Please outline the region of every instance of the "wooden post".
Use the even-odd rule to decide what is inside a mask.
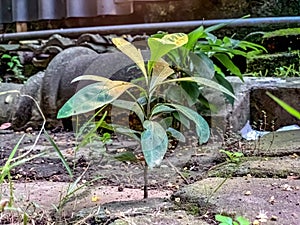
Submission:
[[[25,22],[16,22],[16,32],[26,32],[27,30],[27,23]]]

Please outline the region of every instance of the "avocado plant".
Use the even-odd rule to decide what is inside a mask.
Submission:
[[[167,96],[166,92],[161,93],[161,89],[168,90],[168,86],[179,86],[181,82],[186,82],[195,84],[198,88],[209,87],[221,91],[234,98],[234,94],[218,83],[207,78],[206,74],[198,74],[195,76],[191,73],[189,77],[178,77],[176,73],[163,58],[167,54],[176,49],[181,47],[185,47],[196,44],[196,40],[190,39],[188,35],[183,33],[174,33],[172,34],[166,34],[162,37],[151,37],[147,40],[150,51],[150,59],[146,63],[139,49],[122,38],[113,38],[112,41],[118,49],[130,58],[140,70],[142,74],[138,84],[136,81],[126,82],[93,75],[85,75],[74,79],[73,81],[91,80],[96,82],[83,88],[71,97],[58,112],[58,118],[64,118],[88,112],[108,105],[108,104],[133,111],[138,117],[142,125],[142,130],[135,130],[129,127],[124,128],[115,123],[111,125],[117,133],[119,132],[130,136],[139,141],[143,157],[138,159],[142,161],[144,169],[144,198],[148,198],[148,170],[160,165],[167,151],[170,138],[175,138],[181,141],[185,141],[184,134],[178,130],[174,129],[170,120],[175,119],[188,128],[190,124],[185,121],[191,120],[194,124],[199,144],[207,143],[210,135],[210,129],[208,124],[202,116],[187,106],[183,105],[181,101],[171,101]],[[214,68],[203,62],[203,70],[212,74],[214,73]],[[125,93],[131,97],[131,100],[122,100],[121,97]],[[162,98],[167,101],[157,101]]]

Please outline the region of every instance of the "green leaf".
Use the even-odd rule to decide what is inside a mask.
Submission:
[[[59,111],[57,118],[63,118],[88,112],[94,110],[110,103],[114,101],[126,91],[130,88],[137,86],[128,82],[118,81],[112,81],[110,80],[106,82],[99,82],[91,84],[85,87],[80,90],[67,101]]]
[[[196,73],[196,74],[193,75],[203,77],[205,78],[210,79],[215,75],[213,74],[215,73],[213,61],[207,57],[208,56],[201,52],[200,52],[196,54],[190,54],[191,64],[192,62],[192,68],[193,66]],[[189,70],[192,71],[194,70]]]
[[[185,116],[195,123],[196,127],[196,132],[198,136],[200,145],[201,144],[205,143],[208,141],[210,134],[210,129],[208,124],[202,116],[196,112],[187,107],[181,105],[173,104],[167,104],[169,105],[172,107],[173,107]],[[179,121],[181,121],[181,120],[179,116]]]
[[[230,82],[222,75],[218,73],[216,73],[214,77],[217,81],[217,82],[228,90],[232,93],[234,94],[234,90]],[[233,105],[234,103],[234,98],[231,96],[225,93],[225,96],[228,101]]]
[[[267,95],[271,98],[285,110],[290,114],[296,118],[300,120],[300,112],[296,110],[296,109],[287,104],[283,101],[278,98],[270,93],[271,92],[266,92]]]
[[[170,127],[166,130],[168,134],[169,133],[170,133],[172,137],[173,137],[179,141],[181,142],[185,142],[186,141],[185,137],[182,133],[171,127]]]
[[[172,102],[185,105],[186,101],[190,107],[191,106],[194,105],[197,101],[197,97],[194,98],[194,94],[197,95],[197,93],[195,93],[199,88],[199,87],[196,83],[188,82],[182,82],[179,87],[175,82],[174,85],[169,85],[168,88],[165,89],[163,93],[165,97],[165,101],[168,102]],[[193,84],[195,84],[196,88],[196,91],[194,88]],[[185,87],[189,89],[187,89],[183,88]]]
[[[190,50],[194,50],[193,49],[198,40],[199,39],[206,35],[204,31],[204,27],[202,26],[199,27],[188,34],[188,43],[183,47],[185,47]]]
[[[176,120],[180,121],[180,123],[188,129],[190,129],[190,120],[185,116],[181,113],[179,112],[175,112],[172,114]]]
[[[151,169],[156,166],[160,165],[161,162],[167,150],[168,146],[168,138],[165,130],[164,129],[158,122],[146,120],[143,124],[145,131],[142,132],[141,137],[141,143],[142,149],[146,162],[150,169]]]
[[[237,222],[238,220],[239,224],[240,225],[250,225],[250,221],[247,219],[241,216],[238,216],[236,219]]]
[[[235,95],[232,93],[227,89],[221,85],[216,82],[205,78],[197,77],[186,77],[182,78],[172,79],[162,82],[165,84],[167,83],[178,82],[186,81],[191,82],[195,82],[199,84],[199,85],[203,85],[217,90],[223,92],[236,99]]]
[[[9,62],[6,64],[10,67],[8,68],[13,68],[14,64],[13,62]]]
[[[122,38],[113,38],[112,41],[120,51],[121,51],[125,54],[136,63],[136,64],[141,70],[147,82],[147,79],[148,81],[144,60],[140,50],[135,47],[134,45],[127,41]]]
[[[18,141],[18,142],[14,147],[9,156],[4,165],[1,169],[0,178],[0,183],[2,183],[4,178],[10,173],[10,169],[12,168],[11,163],[19,147],[19,146],[22,142],[25,136],[26,135],[22,135],[22,136]]]
[[[153,109],[151,113],[151,116],[153,116],[160,113],[169,113],[175,111],[175,109],[168,106],[164,104],[157,104]]]
[[[214,57],[220,61],[230,72],[236,75],[242,80],[243,80],[243,77],[238,67],[234,65],[234,64],[230,58],[229,58],[227,54],[220,53],[216,53],[215,55],[214,53]]]
[[[211,26],[205,29],[206,32],[211,32],[219,29],[235,21],[236,21],[250,17],[250,15],[246,15],[242,17],[237,19],[233,19],[229,21],[226,23],[222,23]]]
[[[57,153],[59,157],[66,169],[69,174],[70,177],[74,177],[73,176],[72,172],[65,158],[61,152],[59,148],[50,136],[46,131],[45,129],[44,132],[46,137],[49,141]]]
[[[98,140],[99,136],[99,133],[98,135],[97,131],[102,125],[106,116],[107,116],[107,111],[105,111],[100,120],[95,122],[95,117],[100,114],[100,113],[103,109],[103,108],[97,111],[89,120],[80,127],[79,131],[76,135],[76,138],[82,137],[82,139],[75,149],[75,153],[76,152],[81,148],[84,147],[94,139],[97,138]]]
[[[122,126],[117,124],[113,124],[110,126],[114,128],[112,129],[117,133],[119,133],[127,136],[132,138],[137,141],[140,142],[140,137],[139,139],[141,132],[131,129],[127,127]]]
[[[184,98],[187,100],[189,106],[191,106],[198,102],[198,99],[201,92],[197,83],[191,82],[181,82],[180,85],[185,93],[189,96]]]
[[[165,35],[161,38],[156,38],[150,37],[148,40],[148,44],[150,49],[151,55],[150,60],[148,63],[148,75],[149,73],[150,75],[154,65],[161,57],[165,55],[173,49],[177,48],[187,43],[188,39],[187,35],[183,33],[176,33],[172,34],[169,34]]]
[[[205,32],[209,33],[214,31],[220,29],[228,24],[229,23],[221,23],[219,24],[213,25],[205,29]]]
[[[172,70],[169,66],[169,64],[162,60],[158,60],[160,61],[156,62],[153,68],[153,72],[151,78],[150,86],[149,89],[150,89],[150,93],[154,91],[157,86],[158,86],[171,75],[174,73],[173,68]]]
[[[215,215],[215,220],[224,224],[228,225],[232,225],[233,221],[231,217],[224,216],[219,214]]]
[[[13,57],[8,54],[3,54],[1,57],[1,59],[11,59]]]
[[[121,100],[119,99],[114,101],[110,104],[119,108],[126,109],[132,111],[137,115],[141,122],[143,122],[145,118],[145,114],[142,107],[136,102],[129,101],[125,100]]]

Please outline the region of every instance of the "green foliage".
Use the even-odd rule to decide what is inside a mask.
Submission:
[[[31,99],[35,104],[39,111],[44,121],[43,122],[42,127],[39,132],[37,136],[33,145],[30,149],[21,155],[17,155],[18,149],[23,140],[25,135],[20,138],[18,142],[12,150],[8,158],[3,166],[0,166],[0,185],[7,181],[9,185],[10,197],[8,203],[8,207],[6,207],[6,203],[0,206],[0,211],[6,210],[13,210],[17,212],[22,214],[23,220],[23,224],[27,224],[29,217],[26,211],[25,211],[20,208],[16,208],[12,207],[14,199],[14,190],[13,183],[11,175],[11,170],[19,166],[27,163],[32,160],[42,156],[47,152],[42,152],[38,154],[32,154],[33,149],[34,150],[37,143],[43,131],[46,136],[58,154],[59,159],[60,158],[72,178],[72,173],[63,155],[51,137],[49,136],[44,128],[46,120],[39,106],[39,105],[35,99],[28,95],[20,95],[23,97],[27,97]],[[1,92],[0,91],[0,95],[11,93],[19,93],[19,91],[11,90],[13,91]]]
[[[209,127],[206,121],[196,112],[182,105],[182,100],[173,92],[181,82],[198,84],[198,88],[201,86],[208,86],[217,90],[220,90],[234,98],[234,96],[230,91],[217,83],[207,78],[203,78],[206,74],[199,73],[199,71],[204,71],[213,74],[213,68],[205,58],[199,58],[203,68],[197,72],[197,77],[192,74],[188,77],[176,77],[174,72],[165,61],[161,58],[168,53],[179,48],[188,42],[188,36],[181,33],[167,34],[160,38],[156,37],[149,38],[148,42],[151,54],[147,67],[139,49],[136,49],[133,45],[121,38],[114,38],[113,41],[117,48],[132,59],[140,69],[143,75],[143,84],[140,85],[128,82],[120,81],[115,81],[102,77],[88,75],[77,78],[73,81],[84,80],[93,80],[97,82],[82,89],[73,96],[59,111],[58,118],[62,118],[72,116],[90,111],[111,104],[118,107],[130,109],[138,115],[144,130],[140,131],[120,127],[117,125],[112,125],[116,132],[128,134],[141,142],[141,148],[145,161],[145,168],[152,168],[160,164],[168,148],[168,140],[171,135],[181,140],[184,140],[182,132],[172,129],[172,122],[168,122],[176,119],[183,124],[187,125],[187,119],[195,123],[197,136],[198,134],[200,144],[207,142],[210,134]],[[132,101],[119,99],[125,91],[132,97]],[[173,94],[175,100],[165,98]],[[158,101],[161,97],[166,99],[162,102]],[[122,160],[129,156],[127,155],[120,157]],[[190,98],[188,91],[186,98]],[[132,155],[129,158],[136,160]],[[165,90],[161,94],[161,89]],[[134,96],[137,91],[137,97]]]
[[[168,142],[171,137],[181,141],[185,141],[184,135],[172,126],[176,121],[189,130],[191,120],[194,124],[200,145],[208,141],[210,132],[208,124],[200,114],[190,108],[201,102],[202,106],[211,107],[202,91],[205,86],[224,93],[226,97],[232,104],[235,98],[231,84],[227,80],[222,71],[212,60],[213,58],[218,61],[228,70],[242,79],[242,75],[231,59],[236,55],[248,57],[266,50],[260,46],[249,42],[236,40],[226,37],[220,40],[210,32],[222,27],[227,24],[220,24],[208,28],[200,27],[188,34],[180,33],[171,34],[159,33],[152,36],[148,39],[148,45],[150,49],[150,60],[146,63],[142,56],[141,51],[130,43],[121,38],[116,38],[112,40],[118,49],[132,59],[142,74],[139,83],[119,81],[97,76],[87,75],[76,78],[72,81],[91,80],[96,82],[83,88],[78,92],[59,110],[58,118],[63,118],[88,112],[111,104],[112,106],[130,110],[136,114],[142,125],[140,130],[114,124],[110,125],[115,131],[129,136],[139,141],[145,162],[145,168],[152,168],[159,165],[163,159],[168,147]],[[121,160],[138,161],[142,161],[131,152],[120,153],[116,158]],[[230,160],[237,162],[243,156],[236,154],[226,153]],[[123,99],[124,94],[128,95],[131,99]]]
[[[6,81],[4,82],[15,81],[22,82],[26,81],[26,77],[22,75],[22,67],[23,67],[18,56],[12,56],[9,54],[3,54],[0,61],[1,73],[0,81]]]
[[[300,120],[300,112],[295,109],[278,98],[270,93],[270,92],[265,93],[271,98],[284,109],[290,114],[296,118]]]
[[[292,64],[288,66],[282,66],[275,68],[275,72],[273,73],[271,73],[267,68],[265,71],[251,72],[244,75],[250,76],[257,77],[276,77],[281,78],[296,77],[300,77],[300,65],[297,69],[297,66],[294,64]],[[300,55],[299,56],[300,58]]]
[[[220,222],[219,225],[250,225],[250,221],[247,219],[241,216],[239,216],[235,219],[232,218],[228,216],[225,216],[218,214],[216,215],[215,216],[215,220],[218,222]]]
[[[300,35],[300,28],[289,28],[285,29],[281,29],[269,32],[264,33],[263,39],[264,37],[264,39],[273,37],[284,36],[293,36]]]
[[[292,64],[288,66],[282,66],[275,69],[274,76],[276,77],[280,77],[284,78],[289,77],[300,77],[300,65],[297,69],[295,65],[296,64]],[[299,56],[300,58],[300,53]]]
[[[241,41],[226,37],[221,39],[210,33],[227,25],[225,24],[219,24],[206,28],[201,26],[188,34],[188,42],[184,45],[171,51],[166,55],[172,66],[179,72],[178,76],[182,77],[191,76],[199,76],[199,75],[208,79],[213,79],[225,88],[232,93],[234,93],[232,85],[226,80],[224,69],[229,71],[232,74],[236,75],[243,80],[243,77],[240,70],[233,61],[233,57],[237,56],[241,58],[247,58],[259,54],[264,51],[266,51],[262,46],[246,41]],[[189,93],[193,90],[194,94],[191,99],[193,104],[197,103],[206,104],[206,100],[201,91],[201,90],[193,88],[193,84],[190,83],[187,85],[182,82],[182,88]],[[229,95],[224,93],[228,101],[233,105],[234,98]],[[166,33],[160,33],[152,36],[153,37],[161,38],[168,34]],[[207,107],[212,109],[211,104]]]
[[[234,163],[239,163],[244,156],[245,155],[241,152],[232,152],[224,150],[220,150],[220,152],[225,154],[227,157],[227,161]]]

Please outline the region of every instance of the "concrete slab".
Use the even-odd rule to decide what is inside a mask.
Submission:
[[[211,213],[216,214],[220,213],[233,216],[243,216],[252,221],[259,220],[263,213],[266,217],[265,225],[281,224],[296,225],[300,224],[300,180],[275,179],[267,178],[228,178],[223,184],[225,178],[207,178],[184,187],[176,193],[175,192],[174,197],[179,198],[184,208],[185,203],[189,204],[194,203],[201,209],[208,209]]]

